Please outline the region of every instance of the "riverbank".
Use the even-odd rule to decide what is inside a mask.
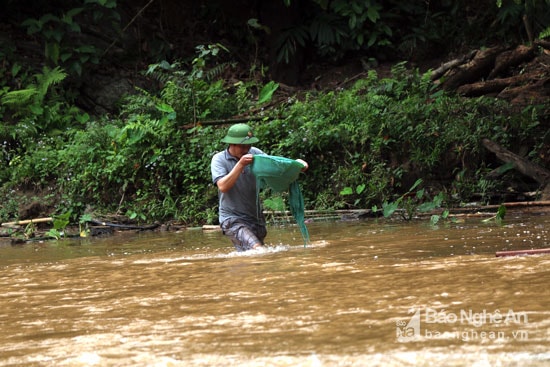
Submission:
[[[205,231],[219,230],[218,225],[204,225],[200,227],[191,227],[176,221],[171,221],[164,223],[152,223],[144,224],[133,221],[123,216],[113,216],[109,219],[93,219],[80,226],[67,226],[62,232],[59,238],[47,234],[54,226],[54,217],[40,218],[2,223],[0,229],[0,245],[18,245],[33,242],[39,242],[57,240],[62,240],[67,238],[82,237],[110,236],[118,232],[132,231],[137,232],[154,231],[158,232],[177,231],[192,229],[201,229]],[[475,218],[486,219],[495,218],[501,205],[505,207],[507,217],[518,215],[546,215],[550,213],[550,201],[527,201],[525,202],[510,202],[499,205],[479,205],[479,203],[471,203],[461,207],[447,209],[449,214],[445,216],[446,223],[454,223],[468,219]],[[396,210],[390,218],[383,218],[381,211],[374,212],[370,209],[356,209],[354,210],[305,210],[305,217],[306,223],[334,221],[370,221],[374,220],[405,221],[402,210]],[[263,211],[269,225],[291,225],[295,223],[290,211]],[[428,212],[416,213],[412,220],[417,221],[429,221],[432,216],[441,215],[442,209]]]

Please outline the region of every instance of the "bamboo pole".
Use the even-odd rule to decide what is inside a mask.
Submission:
[[[506,202],[498,205],[492,205],[465,207],[449,208],[449,217],[482,217],[495,215],[498,208],[502,205],[509,209],[513,208],[550,207],[550,201],[545,201]],[[371,209],[343,209],[339,210],[306,210],[304,211],[307,218],[314,218],[323,216],[362,215],[366,215],[373,214]],[[289,216],[291,214],[289,210],[279,211],[264,210],[264,215],[275,217]],[[415,213],[416,216],[421,217],[428,217],[434,214],[441,214],[444,208],[440,208],[436,210],[422,213]]]
[[[24,225],[32,223],[42,223],[54,221],[52,217],[46,217],[44,218],[40,218],[25,220],[10,222],[6,222],[1,224],[1,226],[6,227],[11,227],[15,226]]]

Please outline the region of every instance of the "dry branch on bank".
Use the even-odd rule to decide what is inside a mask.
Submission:
[[[532,178],[542,185],[547,185],[550,181],[550,171],[547,170],[531,162],[525,158],[517,155],[502,147],[496,143],[488,139],[483,139],[482,142],[485,147],[492,152],[501,160],[507,163],[512,163],[517,170],[523,174]]]
[[[520,108],[529,105],[537,104],[550,106],[550,54],[543,49],[550,49],[550,42],[542,40],[536,40],[532,46],[520,45],[513,49],[504,49],[500,47],[494,47],[486,50],[474,51],[443,64],[432,72],[431,76],[432,80],[438,80],[442,89],[449,91],[455,91],[460,94],[469,97],[487,95],[510,101],[511,104]]]
[[[45,217],[47,218],[39,218],[24,220],[9,222],[5,222],[1,224],[1,226],[6,227],[17,227],[21,225],[25,225],[33,223],[41,223],[52,222],[54,218],[50,217]]]
[[[488,139],[483,139],[482,142],[485,148],[494,153],[498,158],[504,162],[513,164],[514,168],[523,174],[537,181],[541,186],[542,196],[542,200],[550,199],[550,171],[531,162],[525,158],[517,155]]]
[[[137,230],[141,231],[152,230],[158,228],[160,225],[160,223],[155,223],[148,225],[138,225],[119,223],[104,222],[102,221],[92,219],[88,222],[95,225],[107,227],[117,228],[123,230]]]
[[[457,88],[457,92],[462,95],[469,97],[473,97],[492,94],[499,93],[508,87],[524,83],[536,78],[536,73],[531,73],[529,74],[524,74],[512,77],[503,78],[484,81],[477,82],[469,84],[463,85]]]
[[[449,217],[464,218],[481,218],[495,215],[501,205],[505,206],[508,209],[523,210],[527,212],[546,212],[550,211],[550,200],[546,201],[534,201],[512,202],[506,202],[499,205],[479,205],[463,207],[449,208]],[[347,210],[306,210],[305,212],[307,221],[325,221],[344,220],[342,221],[362,220],[383,217],[381,211],[375,213],[369,209],[351,209]],[[289,211],[264,211],[264,214],[273,222],[282,222],[290,218],[291,215]],[[421,218],[429,217],[435,214],[440,214],[444,210],[440,208],[436,210],[427,212],[419,212],[415,214],[416,217]],[[399,210],[394,214],[398,215],[402,212]],[[210,227],[205,228],[212,229]]]
[[[506,72],[509,68],[514,67],[523,63],[531,61],[535,56],[536,47],[532,46],[530,47],[521,45],[513,50],[504,51],[497,55],[493,68],[489,74],[487,79],[492,79]]]
[[[442,81],[441,86],[444,90],[451,91],[456,90],[459,86],[477,81],[487,76],[493,68],[497,57],[502,51],[502,47],[496,47],[485,50],[478,51],[475,55],[472,60],[460,66],[450,74]]]
[[[437,80],[450,70],[458,67],[471,60],[475,55],[478,51],[472,51],[466,55],[461,56],[450,61],[443,63],[440,67],[436,69],[431,72],[431,80]]]

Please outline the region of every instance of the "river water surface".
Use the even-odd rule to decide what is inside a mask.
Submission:
[[[272,243],[265,250],[237,253],[219,231],[185,230],[178,233],[120,233],[110,237],[0,246],[0,366],[433,366],[550,366],[550,255],[495,257],[495,251],[550,247],[549,215],[509,213],[501,225],[476,218],[432,227],[426,220],[404,223],[370,220],[363,222],[317,222],[308,224],[312,242],[305,249],[297,227],[271,227],[266,241]]]

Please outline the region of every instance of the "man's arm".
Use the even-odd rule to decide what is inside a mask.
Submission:
[[[245,154],[241,158],[229,173],[225,176],[219,179],[216,183],[220,191],[224,193],[228,192],[235,184],[239,177],[242,173],[247,165],[251,164],[253,160],[253,154]]]

